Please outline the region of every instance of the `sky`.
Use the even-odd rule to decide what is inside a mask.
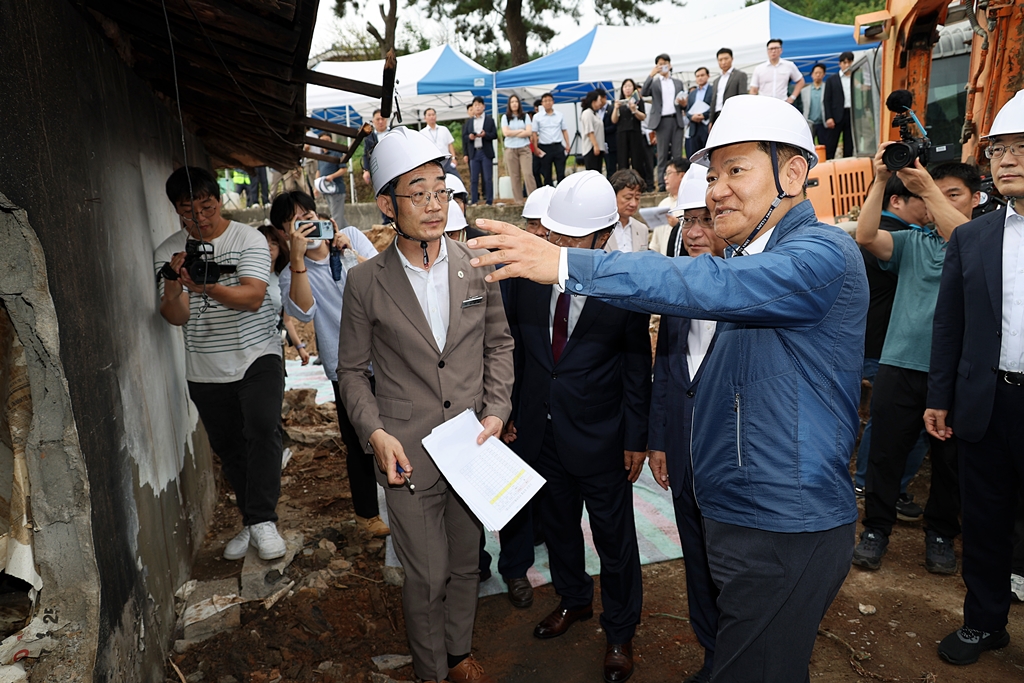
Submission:
[[[372,20],[383,34],[383,25],[377,9],[378,0],[366,0],[359,17],[353,16],[346,18],[343,22],[334,15],[334,0],[320,0],[317,21],[314,31],[311,50],[311,57],[327,49],[335,42],[340,32],[346,28],[365,32],[366,19]],[[744,6],[744,0],[689,0],[686,6],[679,7],[667,2],[660,2],[652,6],[648,11],[659,18],[661,23],[676,23],[680,25],[680,40],[685,40],[685,23],[740,9]],[[599,21],[591,0],[581,0],[582,18],[578,21],[564,17],[548,21],[550,26],[556,31],[556,38],[546,45],[532,41],[529,46],[531,50],[538,50],[547,53],[564,47],[587,33]],[[398,38],[401,43],[404,23],[411,22],[422,27],[423,33],[435,44],[443,43],[447,34],[445,27],[438,22],[428,19],[422,11],[405,0],[399,0],[399,19]]]

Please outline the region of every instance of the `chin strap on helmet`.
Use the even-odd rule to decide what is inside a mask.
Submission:
[[[411,241],[416,239],[404,233],[400,228],[397,221],[398,206],[394,183],[389,188],[389,193],[392,200],[392,207],[395,213],[395,217],[392,222],[391,226],[399,236]],[[420,240],[420,245],[423,255],[423,265],[425,270],[429,265],[428,242],[424,240]]]
[[[778,194],[771,204],[765,215],[741,245],[735,249],[733,256],[739,256],[746,255],[745,249],[753,241],[770,218],[775,209],[780,205],[783,199],[794,198],[799,195],[790,195],[785,192],[782,187],[779,175],[779,170],[777,142],[770,142],[770,154],[772,163],[774,180]]]

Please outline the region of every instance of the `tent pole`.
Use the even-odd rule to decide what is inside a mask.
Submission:
[[[348,175],[350,182],[350,203],[355,203],[357,200],[355,189],[354,170],[354,163],[350,162]],[[346,104],[346,125],[351,126],[350,118],[351,107]],[[342,228],[347,226],[338,226]]]
[[[492,181],[493,203],[497,203],[499,196],[499,180],[498,147],[497,138],[492,142],[494,153],[492,168]],[[492,117],[497,127],[499,121],[497,103],[496,76],[497,71],[492,74]]]

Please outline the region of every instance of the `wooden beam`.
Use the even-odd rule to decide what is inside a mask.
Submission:
[[[381,98],[383,91],[382,86],[314,71],[306,69],[302,78],[305,82],[325,87],[364,95],[376,99]]]
[[[316,137],[307,135],[304,139],[305,143],[310,145],[345,153],[349,150],[348,146],[328,140],[323,140]]]
[[[381,116],[386,119],[391,119],[394,97],[394,93],[397,65],[397,59],[393,49],[390,48],[385,58],[385,65],[383,70],[381,94]]]
[[[321,119],[317,119],[306,116],[300,119],[298,123],[309,128],[314,128],[326,131],[334,134],[352,138],[359,134],[361,128],[341,125]],[[371,125],[364,122],[363,127]]]
[[[304,157],[337,164],[345,163],[341,157],[328,155],[312,152],[304,149],[300,155]]]
[[[296,10],[296,0],[229,0],[235,5],[248,11],[267,17],[277,18],[289,23],[293,21]]]

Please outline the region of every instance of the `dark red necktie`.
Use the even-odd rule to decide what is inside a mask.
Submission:
[[[562,292],[557,299],[553,323],[552,340],[552,350],[554,362],[557,363],[566,345],[568,337],[568,319],[570,304],[570,295],[566,292]]]

